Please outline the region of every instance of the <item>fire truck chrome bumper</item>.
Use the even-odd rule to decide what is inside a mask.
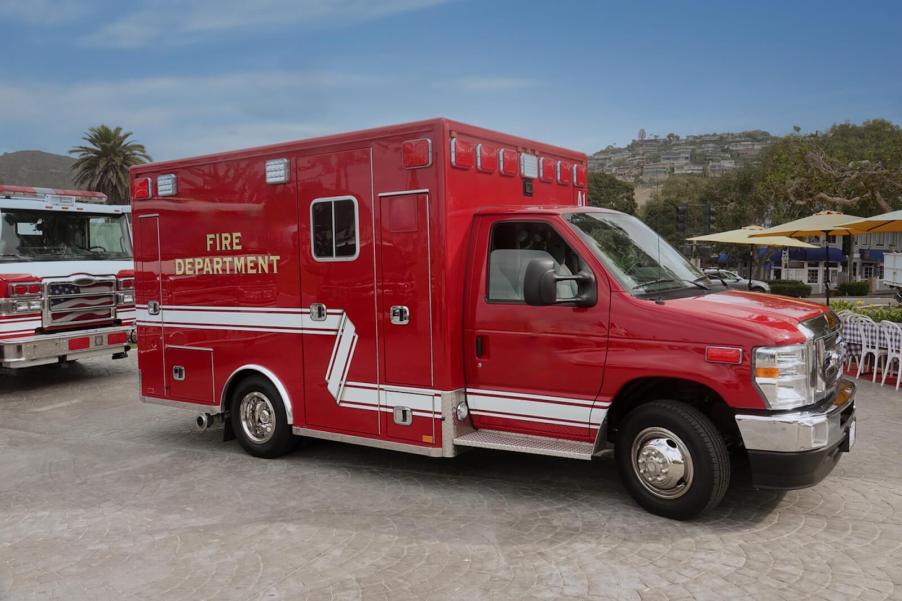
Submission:
[[[131,348],[128,343],[107,344],[107,335],[122,332],[130,334],[132,326],[116,326],[110,327],[43,335],[0,341],[0,367],[9,368],[21,368],[55,363],[61,360],[70,360],[83,359],[98,356],[110,356],[117,353],[126,352]],[[69,350],[70,339],[89,338],[89,347],[79,350]]]
[[[816,410],[772,415],[754,415],[738,414],[736,419],[751,466],[753,485],[764,488],[799,488],[814,485],[828,475],[844,452],[848,452],[854,443],[856,418],[854,402],[855,386],[851,381],[842,380],[832,402]]]

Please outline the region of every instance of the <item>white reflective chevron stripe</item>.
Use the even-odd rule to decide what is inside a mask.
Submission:
[[[517,419],[517,416],[533,418],[545,418],[570,423],[571,425],[588,424],[592,417],[592,404],[565,404],[558,402],[548,402],[511,397],[491,396],[480,394],[467,393],[468,406],[473,414],[487,413],[504,414],[512,419]]]
[[[347,315],[341,314],[337,330],[337,335],[331,358],[326,375],[327,388],[337,402],[341,402],[342,391],[353,356],[357,341],[356,328]],[[327,322],[332,316],[327,315]]]

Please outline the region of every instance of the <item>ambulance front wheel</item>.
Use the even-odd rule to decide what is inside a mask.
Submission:
[[[646,510],[665,517],[682,520],[694,517],[718,505],[722,499],[729,484],[731,470],[729,454],[722,436],[711,421],[699,410],[685,403],[663,400],[643,404],[627,414],[617,438],[615,453],[621,476],[634,499]]]
[[[251,455],[263,458],[276,458],[293,450],[299,440],[293,435],[291,425],[288,421],[282,397],[269,381],[259,376],[251,376],[240,383],[235,389],[231,398],[230,415],[232,430],[242,447]]]

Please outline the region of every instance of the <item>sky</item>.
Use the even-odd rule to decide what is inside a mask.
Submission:
[[[87,128],[101,124],[124,127],[157,161],[442,116],[591,153],[612,144],[624,145],[642,129],[657,135],[764,129],[774,134],[828,129],[833,123],[883,117],[902,124],[902,1],[686,1],[344,0],[0,0],[0,152],[34,149],[63,154],[78,143]]]

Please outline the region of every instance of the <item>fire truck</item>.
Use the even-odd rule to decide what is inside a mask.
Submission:
[[[104,204],[107,196],[94,192],[0,185],[0,368],[20,368],[55,363],[65,363],[96,356],[125,358],[134,334],[134,280],[130,229],[126,218],[131,208]]]
[[[821,305],[745,291],[716,289],[698,269],[634,216],[587,206],[587,160],[585,154],[448,120],[434,120],[135,167],[130,172],[135,242],[138,349],[141,401],[194,410],[200,430],[221,419],[226,439],[234,436],[251,455],[271,459],[291,451],[300,439],[323,439],[444,458],[474,447],[586,460],[613,453],[630,494],[648,511],[678,519],[690,518],[719,504],[736,465],[747,464],[757,487],[795,488],[813,485],[826,476],[855,439],[854,385],[841,377],[842,344],[837,316]]]

